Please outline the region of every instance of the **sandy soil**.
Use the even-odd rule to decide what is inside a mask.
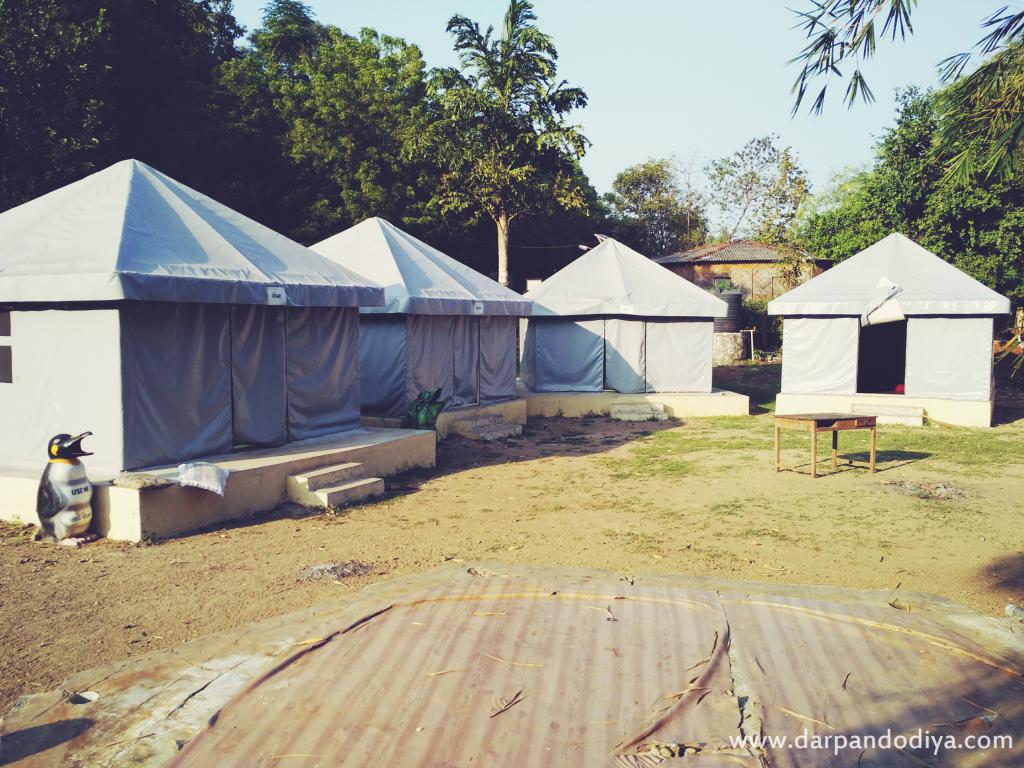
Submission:
[[[69,673],[328,600],[371,582],[426,569],[455,558],[604,568],[627,573],[655,571],[744,579],[938,593],[990,614],[999,614],[1010,599],[1024,605],[1024,470],[1024,419],[990,430],[881,428],[879,474],[846,467],[813,481],[805,474],[773,472],[771,415],[630,425],[603,419],[532,421],[522,439],[484,445],[453,437],[440,445],[438,469],[391,479],[389,498],[333,516],[286,509],[235,527],[137,547],[103,541],[76,550],[32,543],[27,529],[0,527],[0,713],[21,694],[51,689]],[[372,565],[372,573],[349,577],[347,569],[323,569],[328,578],[310,578],[309,565],[356,560]],[[808,460],[807,436],[788,435],[783,460],[794,465]],[[844,434],[840,447],[863,460],[865,436]]]

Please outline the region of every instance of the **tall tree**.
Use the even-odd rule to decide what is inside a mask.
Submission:
[[[801,203],[809,193],[809,182],[792,149],[787,147],[781,149],[776,146],[776,137],[771,135],[753,139],[732,155],[713,161],[707,168],[710,201],[719,209],[723,238],[731,239],[740,234],[770,244],[784,244]]]
[[[899,94],[896,124],[877,141],[874,167],[845,181],[829,203],[801,219],[800,244],[816,257],[840,262],[894,231],[900,231],[993,288],[1014,297],[1024,297],[1024,173],[1012,173],[1004,178],[983,178],[967,182],[945,176],[930,154],[937,136],[943,129],[942,116],[935,103],[942,97],[909,88]]]
[[[707,235],[707,222],[704,214],[702,197],[694,190],[684,183],[676,163],[669,159],[651,160],[632,166],[617,174],[613,182],[613,191],[605,196],[616,236],[652,258],[700,245]]]
[[[1024,128],[1024,11],[1003,5],[982,20],[983,35],[971,50],[955,53],[940,62],[943,83],[953,85],[942,92],[933,105],[943,124],[934,144],[933,155],[945,164],[947,175],[964,180],[975,174],[1007,176],[1012,171]],[[822,112],[830,82],[846,80],[845,101],[851,106],[859,99],[870,103],[874,98],[860,66],[875,55],[878,39],[904,40],[913,33],[912,14],[918,0],[807,0],[809,7],[796,11],[808,43],[794,60],[802,66],[793,88],[795,94],[794,113],[798,110],[815,83],[822,83],[812,101],[811,112]],[[968,73],[969,67],[978,61],[978,66]]]
[[[549,36],[540,31],[529,0],[510,0],[499,35],[490,27],[483,33],[478,23],[458,14],[447,23],[461,60],[461,69],[447,68],[436,73],[431,87],[442,116],[431,136],[428,151],[443,171],[435,203],[443,214],[460,213],[485,214],[493,220],[497,231],[498,280],[507,286],[510,280],[508,255],[511,225],[519,216],[560,206],[567,209],[583,207],[585,198],[576,180],[574,161],[582,157],[588,142],[577,127],[566,122],[570,111],[586,105],[586,93],[557,79],[557,52]]]

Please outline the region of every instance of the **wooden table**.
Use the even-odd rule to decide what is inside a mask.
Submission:
[[[775,417],[775,469],[777,474],[781,469],[780,456],[780,433],[782,428],[793,428],[809,431],[812,437],[811,450],[811,476],[815,479],[818,460],[817,455],[817,435],[822,432],[832,432],[832,461],[834,469],[838,467],[838,433],[842,431],[870,429],[870,470],[873,474],[876,470],[876,457],[877,417],[843,413],[820,413],[816,414],[795,414]]]

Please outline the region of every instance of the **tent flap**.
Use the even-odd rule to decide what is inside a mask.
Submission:
[[[711,392],[712,386],[713,321],[677,321],[648,319],[646,323],[646,392]]]
[[[362,412],[376,416],[396,418],[404,414],[407,406],[406,393],[407,361],[406,324],[404,316],[390,315],[359,315],[359,334],[361,393]]]
[[[604,325],[605,388],[622,393],[640,393],[646,390],[645,377],[645,323],[641,320],[628,320],[616,318],[607,318]]]
[[[860,328],[859,317],[787,317],[784,321],[784,346],[782,380],[782,393],[823,393],[852,394],[856,392],[857,380],[857,360]]]
[[[516,394],[516,347],[517,319],[508,317],[481,317],[479,323],[479,344],[480,366],[479,388],[481,402],[489,402],[514,398]]]
[[[449,401],[453,396],[454,342],[454,317],[409,315],[406,317],[408,370],[406,396],[408,400],[415,399],[420,392],[441,388],[441,397]]]
[[[479,318],[456,316],[453,319],[453,391],[451,403],[454,406],[474,404],[479,403],[479,365],[480,361]]]
[[[229,307],[219,305],[159,303],[127,303],[121,310],[122,358],[122,384],[124,404],[124,466],[130,469],[174,463],[229,452],[232,444]]]
[[[913,317],[908,320],[907,333],[906,394],[910,396],[930,396],[968,400],[985,401],[991,399],[993,321],[992,317]]]
[[[548,392],[571,391],[600,392],[604,387],[604,319],[587,320],[557,319],[531,320],[531,325],[537,325],[534,331],[536,391]]]
[[[289,308],[286,314],[287,373],[288,391],[288,431],[290,440],[299,440],[351,429],[359,425],[360,405],[358,330],[358,314],[354,308]]]
[[[280,445],[287,441],[287,385],[285,365],[285,312],[284,308],[244,305],[230,307],[231,333],[231,368],[233,415],[233,441],[235,445]]]

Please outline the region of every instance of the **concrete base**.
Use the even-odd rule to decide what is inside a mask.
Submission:
[[[325,436],[268,449],[261,449],[205,459],[230,471],[224,497],[202,490],[174,485],[136,490],[112,485],[109,481],[94,481],[92,531],[107,538],[130,541],[166,538],[271,510],[288,499],[287,478],[292,475],[346,462],[362,463],[368,475],[382,477],[413,468],[435,466],[436,441],[433,432],[371,428]],[[34,523],[38,476],[12,471],[0,475],[0,519],[13,522]],[[177,475],[176,467],[145,470],[145,474],[172,477]]]
[[[464,406],[447,409],[439,415],[436,425],[436,431],[439,439],[444,439],[450,434],[457,434],[472,438],[474,436],[467,433],[474,420],[482,417],[495,416],[510,424],[525,425],[527,418],[527,405],[525,400],[517,398],[494,403]],[[369,416],[362,416],[361,421],[364,426],[398,428],[402,419]]]
[[[780,415],[829,412],[853,412],[877,415],[875,411],[881,412],[890,410],[894,405],[909,409],[921,407],[927,420],[945,424],[969,427],[992,427],[993,405],[991,401],[966,401],[935,398],[914,397],[892,394],[803,394],[781,393],[776,397],[776,413]]]
[[[661,405],[670,418],[749,415],[749,396],[723,390],[716,389],[709,393],[664,393],[624,394],[612,391],[590,393],[582,392],[539,393],[521,389],[521,396],[526,400],[527,412],[530,417],[579,417],[593,415],[610,415],[612,406],[633,403],[638,404],[647,403]]]

